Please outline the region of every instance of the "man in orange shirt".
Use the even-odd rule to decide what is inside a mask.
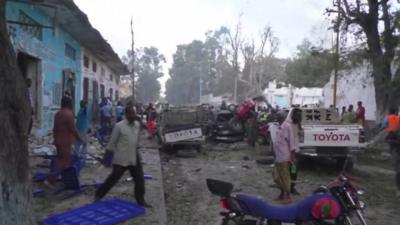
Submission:
[[[387,134],[386,140],[387,139],[389,145],[390,151],[394,165],[396,174],[396,182],[397,188],[396,193],[396,197],[400,198],[400,141],[398,138],[399,136],[398,131],[400,127],[400,117],[396,114],[396,110],[392,108],[389,111],[389,115],[386,116],[384,120],[383,126],[386,130]]]

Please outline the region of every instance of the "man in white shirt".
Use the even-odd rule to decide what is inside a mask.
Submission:
[[[135,197],[138,204],[147,207],[152,207],[144,201],[145,188],[143,170],[137,149],[139,140],[141,123],[137,120],[136,111],[132,104],[127,104],[125,111],[125,119],[115,125],[109,142],[106,149],[109,151],[113,152],[113,170],[104,183],[96,192],[95,196],[95,200],[99,200],[104,197],[107,193],[118,181],[122,176],[127,169],[133,178],[135,185]]]

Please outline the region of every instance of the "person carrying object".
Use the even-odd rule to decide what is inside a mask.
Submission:
[[[132,103],[127,103],[125,110],[125,119],[115,125],[109,142],[106,148],[107,152],[106,155],[108,155],[112,152],[113,156],[112,163],[112,171],[103,184],[95,193],[95,201],[102,199],[108,192],[118,181],[128,169],[133,178],[135,186],[135,190],[134,192],[137,203],[144,207],[152,207],[144,200],[145,188],[143,170],[138,151],[138,145],[140,136],[141,124],[136,115],[136,109],[134,108]]]

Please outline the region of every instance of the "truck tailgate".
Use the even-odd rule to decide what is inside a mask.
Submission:
[[[300,144],[301,147],[360,147],[360,131],[361,127],[358,125],[303,125],[304,135],[304,140]]]

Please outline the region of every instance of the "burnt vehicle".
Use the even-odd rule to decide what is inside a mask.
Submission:
[[[171,107],[164,111],[159,114],[157,120],[157,135],[162,149],[170,152],[175,150],[183,146],[190,146],[194,148],[198,151],[201,151],[202,145],[205,141],[205,137],[206,129],[208,122],[208,112],[201,107],[192,106],[194,107]]]
[[[211,139],[215,141],[228,142],[235,142],[242,141],[244,138],[245,134],[244,129],[232,129],[230,122],[235,116],[235,115],[232,111],[228,110],[218,110],[213,113],[214,120],[212,125],[211,132]]]

